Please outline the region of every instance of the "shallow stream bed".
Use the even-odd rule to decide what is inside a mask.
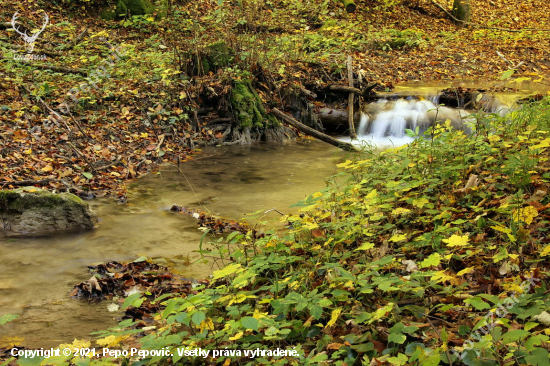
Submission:
[[[168,165],[132,184],[128,191],[128,204],[118,205],[108,200],[94,200],[89,203],[100,216],[100,227],[92,231],[34,238],[0,238],[0,314],[17,314],[20,318],[0,327],[0,347],[5,347],[18,336],[25,347],[48,348],[77,339],[88,338],[91,331],[104,330],[116,324],[114,319],[120,313],[111,313],[107,310],[108,300],[98,304],[90,304],[68,297],[75,284],[90,279],[87,266],[107,261],[130,261],[143,255],[171,268],[188,278],[206,278],[212,271],[210,264],[196,263],[188,266],[187,261],[199,259],[197,251],[202,232],[197,229],[196,220],[186,215],[168,212],[172,204],[210,210],[212,214],[232,219],[240,219],[250,212],[275,208],[285,214],[298,209],[288,207],[324,186],[324,180],[335,172],[335,160],[342,158],[344,153],[328,144],[308,139],[281,145],[262,144],[250,147],[234,146],[204,149],[195,159],[181,164],[179,168]],[[264,219],[278,220],[279,215],[271,211]]]

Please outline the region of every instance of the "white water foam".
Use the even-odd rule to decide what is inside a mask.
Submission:
[[[387,100],[383,99],[363,106],[357,132],[358,139],[351,141],[349,137],[344,137],[339,140],[353,143],[354,145],[368,144],[372,144],[378,147],[393,146],[400,146],[412,142],[413,138],[406,135],[406,128],[415,131],[418,126],[420,135],[425,131],[436,121],[444,122],[449,119],[456,129],[464,129],[464,118],[471,113],[464,110],[450,108],[443,106],[438,106],[429,100],[420,100],[412,99],[407,99]]]

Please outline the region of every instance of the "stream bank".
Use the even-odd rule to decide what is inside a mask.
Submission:
[[[113,318],[121,315],[107,311],[108,303],[88,304],[67,297],[75,284],[89,279],[86,266],[109,261],[130,261],[142,256],[146,256],[188,278],[205,278],[213,272],[212,264],[190,263],[199,260],[197,251],[203,233],[197,229],[197,220],[189,216],[170,212],[171,205],[176,204],[206,210],[215,215],[235,219],[246,218],[247,213],[274,208],[286,214],[298,210],[289,206],[305,198],[313,190],[323,188],[325,179],[335,171],[335,163],[343,154],[337,149],[315,140],[303,139],[296,142],[288,142],[284,145],[263,143],[252,146],[229,146],[217,148],[204,148],[198,158],[180,164],[181,173],[177,166],[167,165],[135,182],[129,189],[128,202],[121,206],[106,198],[88,201],[100,218],[99,228],[94,231],[34,238],[0,238],[0,249],[3,259],[0,263],[0,314],[19,314],[19,319],[2,326],[2,337],[20,337],[20,343],[28,347],[46,348],[69,342],[76,338],[88,338],[91,331],[104,330],[115,324]],[[271,211],[262,220],[272,221],[278,225],[279,214]]]

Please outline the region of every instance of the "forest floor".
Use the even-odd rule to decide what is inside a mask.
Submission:
[[[515,76],[543,80],[550,67],[550,14],[545,10],[546,0],[525,1],[519,6],[507,1],[472,2],[472,22],[481,26],[458,28],[433,1],[412,0],[393,6],[385,6],[389,1],[358,1],[356,13],[347,14],[338,3],[315,1],[222,2],[200,1],[175,6],[163,20],[154,15],[137,16],[119,21],[105,21],[98,18],[101,7],[90,4],[59,7],[42,1],[26,2],[5,0],[0,11],[0,124],[0,166],[5,173],[0,178],[2,188],[33,184],[60,191],[68,189],[85,197],[112,195],[124,201],[127,180],[135,178],[164,162],[178,162],[190,158],[197,145],[230,143],[233,139],[212,123],[221,118],[235,122],[231,113],[230,96],[235,80],[251,79],[266,108],[284,107],[288,88],[304,88],[318,92],[329,84],[347,84],[347,56],[352,55],[354,74],[359,87],[377,82],[379,91],[390,91],[396,84],[413,81],[439,82],[498,79],[503,72],[516,67]],[[14,60],[25,44],[9,23],[17,10],[22,24],[32,30],[41,28],[44,12],[49,15],[49,25],[36,41],[35,55],[46,55],[48,59],[23,62]],[[222,39],[233,51],[230,63],[207,73],[196,58],[205,57],[210,45]],[[449,10],[450,1],[442,1],[441,5]],[[321,95],[314,105],[324,105]]]

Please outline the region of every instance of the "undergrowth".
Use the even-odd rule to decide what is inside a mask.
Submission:
[[[161,309],[155,318],[156,329],[144,331],[145,322],[126,320],[118,328],[103,333],[99,346],[126,349],[130,341],[139,342],[141,349],[170,349],[174,356],[124,360],[124,364],[145,364],[338,365],[378,364],[405,365],[547,365],[550,325],[548,286],[550,247],[547,235],[550,203],[548,150],[550,143],[547,113],[550,103],[548,99],[505,116],[477,115],[476,131],[468,136],[446,124],[435,127],[409,145],[377,153],[373,151],[354,156],[339,165],[342,172],[331,178],[326,188],[302,202],[301,214],[284,217],[290,228],[283,235],[272,232],[259,240],[237,232],[214,244],[225,251],[209,252],[232,262],[214,273],[210,285],[197,287],[194,293],[156,300]],[[278,349],[296,350],[299,356],[245,355],[244,350],[273,350]],[[177,348],[211,350],[209,357],[178,356]],[[108,363],[109,359],[80,359],[78,365]],[[124,305],[139,305],[141,300],[136,295]]]

